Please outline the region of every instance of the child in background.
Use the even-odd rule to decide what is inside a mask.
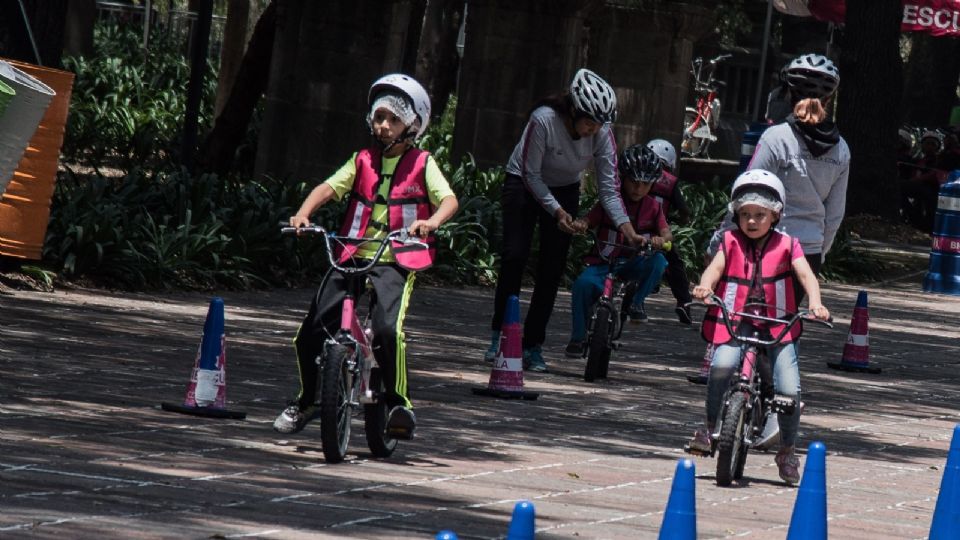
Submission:
[[[730,205],[737,228],[724,232],[720,248],[693,291],[694,297],[706,301],[715,293],[724,300],[727,310],[742,312],[747,304],[757,302],[770,306],[766,313],[757,313],[774,318],[784,317],[784,312],[796,313],[798,305],[794,282],[795,278],[809,297],[809,311],[820,320],[829,320],[829,312],[821,303],[819,285],[797,239],[773,230],[783,211],[785,197],[783,183],[773,174],[760,168],[741,173],[733,185]],[[706,429],[697,431],[685,450],[694,454],[709,455],[712,449],[711,436],[715,428],[723,397],[740,357],[740,346],[729,334],[718,313],[719,307],[711,307],[704,318],[701,333],[704,339],[716,345],[709,376],[706,403]],[[793,327],[780,344],[766,351],[772,362],[774,390],[777,394],[791,398],[800,403],[800,381],[796,343],[803,329],[799,325]],[[799,462],[794,452],[802,407],[796,406],[791,414],[778,414],[781,433],[780,449],[775,458],[780,478],[791,484],[800,480]],[[748,333],[759,323],[734,321],[738,333]],[[782,323],[762,327],[762,331],[777,337],[783,328]]]
[[[634,230],[640,235],[655,249],[661,249],[665,242],[672,242],[672,236],[661,206],[649,193],[654,183],[662,177],[662,166],[659,158],[651,149],[641,145],[634,145],[623,151],[618,160],[622,194],[627,213]],[[599,297],[608,268],[595,252],[585,258],[586,266],[572,287],[572,328],[570,340],[565,352],[566,356],[575,358],[582,356],[586,331],[586,319],[591,305]],[[647,256],[634,258],[619,265],[618,274],[625,279],[639,281],[636,295],[642,305],[643,300],[660,280],[668,262],[661,251]],[[597,203],[586,216],[575,221],[573,226],[580,231],[595,227],[599,241],[593,250],[603,250],[605,255],[615,260],[619,255],[619,248],[601,243],[605,241],[624,245],[626,240],[607,214],[601,204]]]

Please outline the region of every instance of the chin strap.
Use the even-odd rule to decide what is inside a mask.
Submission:
[[[398,138],[388,144],[385,144],[376,136],[371,128],[371,134],[380,148],[382,153],[386,153],[397,144],[407,141],[409,139],[415,138],[417,132],[412,132],[408,126]]]

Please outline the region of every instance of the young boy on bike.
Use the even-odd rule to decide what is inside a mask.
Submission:
[[[672,241],[672,235],[661,206],[649,193],[654,183],[661,179],[662,165],[658,156],[648,146],[634,145],[621,152],[618,161],[621,184],[621,191],[627,214],[636,233],[655,249],[661,249],[665,242]],[[572,330],[570,340],[565,352],[566,356],[575,358],[582,355],[586,330],[586,320],[590,307],[600,294],[608,267],[595,251],[585,257],[586,266],[572,287]],[[618,273],[623,279],[639,281],[635,296],[641,304],[645,298],[661,279],[668,262],[660,251],[647,256],[633,258],[619,265]],[[623,245],[627,241],[598,202],[585,217],[575,220],[574,228],[580,231],[595,227],[599,243],[594,247],[612,260],[619,258],[619,248],[603,244],[604,241]]]
[[[376,303],[372,308],[375,357],[383,375],[389,413],[386,430],[396,439],[412,439],[416,423],[407,389],[407,372],[403,324],[417,272],[432,265],[435,251],[432,233],[456,213],[458,206],[457,199],[430,153],[414,148],[413,143],[425,132],[430,120],[430,99],[424,88],[410,76],[392,73],[374,82],[368,93],[369,112],[367,119],[375,144],[356,153],[336,172],[311,192],[289,222],[292,227],[308,226],[312,213],[332,199],[349,201],[340,235],[381,240],[392,230],[404,228],[414,235],[424,237],[429,249],[407,249],[384,253],[376,267],[368,275],[376,294]],[[325,340],[336,333],[340,320],[340,307],[346,291],[345,279],[340,272],[330,271],[321,294],[316,295],[295,339],[301,388],[297,398],[289,403],[274,422],[273,428],[280,433],[296,433],[318,414],[316,391],[319,371],[316,359],[322,352]],[[347,246],[340,262],[360,259],[372,259],[380,243],[373,241],[360,246]]]
[[[686,224],[689,220],[689,209],[679,187],[678,179],[675,174],[676,168],[677,154],[673,145],[664,139],[653,139],[646,144],[659,158],[663,166],[663,175],[652,186],[650,195],[662,205],[664,216],[669,216],[670,208],[675,209],[679,224]],[[665,274],[667,282],[676,301],[675,313],[681,323],[689,325],[692,321],[687,304],[692,301],[689,281],[686,275],[684,263],[675,249],[664,253],[668,264]],[[641,299],[635,299],[628,311],[631,320],[635,322],[646,322],[648,318]]]
[[[782,215],[785,197],[784,184],[773,174],[760,168],[742,173],[733,184],[730,207],[737,228],[724,233],[720,249],[703,273],[700,282],[693,290],[693,297],[707,301],[714,293],[723,299],[728,310],[743,312],[747,303],[761,303],[771,307],[758,314],[778,319],[797,310],[797,293],[794,289],[794,276],[809,298],[809,311],[820,320],[829,320],[829,311],[822,305],[818,283],[797,239],[773,229]],[[699,429],[685,449],[690,453],[708,455],[711,451],[710,433],[714,431],[725,391],[729,388],[729,379],[739,363],[741,349],[723,323],[718,306],[708,309],[701,330],[702,337],[716,346],[709,375],[706,404],[707,417],[706,430]],[[767,352],[772,361],[773,383],[776,394],[792,398],[796,404],[800,404],[800,383],[796,343],[802,329],[798,324],[790,330],[779,345],[770,348]],[[794,452],[800,417],[800,407],[796,406],[791,414],[778,414],[781,431],[781,445],[775,459],[781,479],[790,484],[800,480],[799,461]],[[775,338],[783,329],[782,324],[772,324],[761,328]],[[736,327],[738,333],[749,332],[757,323],[744,323]]]

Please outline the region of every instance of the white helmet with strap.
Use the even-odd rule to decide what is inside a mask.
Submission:
[[[669,142],[663,139],[654,139],[649,141],[646,146],[652,150],[663,162],[667,166],[672,170],[676,170],[676,165],[677,155],[675,147]]]
[[[575,75],[570,85],[569,90],[575,108],[597,122],[603,124],[611,123],[615,121],[617,113],[617,100],[613,88],[597,74],[583,67]]]
[[[735,214],[733,218],[736,223],[736,212],[745,204],[756,204],[775,212],[782,214],[785,202],[785,190],[782,182],[774,173],[761,169],[752,169],[741,174],[734,182],[731,191],[731,201],[729,205],[729,210]]]
[[[372,107],[378,97],[385,93],[397,93],[406,99],[412,107],[417,120],[408,124],[407,137],[411,136],[417,141],[426,131],[430,123],[431,105],[429,95],[420,83],[410,76],[396,72],[382,77],[371,85],[368,95],[368,104]]]

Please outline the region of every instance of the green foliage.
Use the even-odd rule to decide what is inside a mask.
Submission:
[[[717,32],[719,35],[721,47],[729,48],[734,46],[739,36],[748,33],[752,30],[752,24],[744,8],[744,0],[725,0],[720,2],[716,9],[717,17]]]
[[[90,58],[70,57],[64,59],[65,68],[76,74],[63,150],[66,161],[99,167],[112,166],[127,171],[136,166],[155,169],[162,166],[178,153],[186,104],[187,83],[190,69],[186,60],[181,54],[177,36],[159,31],[154,33],[147,49],[141,49],[142,29],[133,26],[101,23],[95,27],[95,52]],[[216,89],[216,71],[210,62],[203,93],[200,120],[201,130],[210,125]]]

